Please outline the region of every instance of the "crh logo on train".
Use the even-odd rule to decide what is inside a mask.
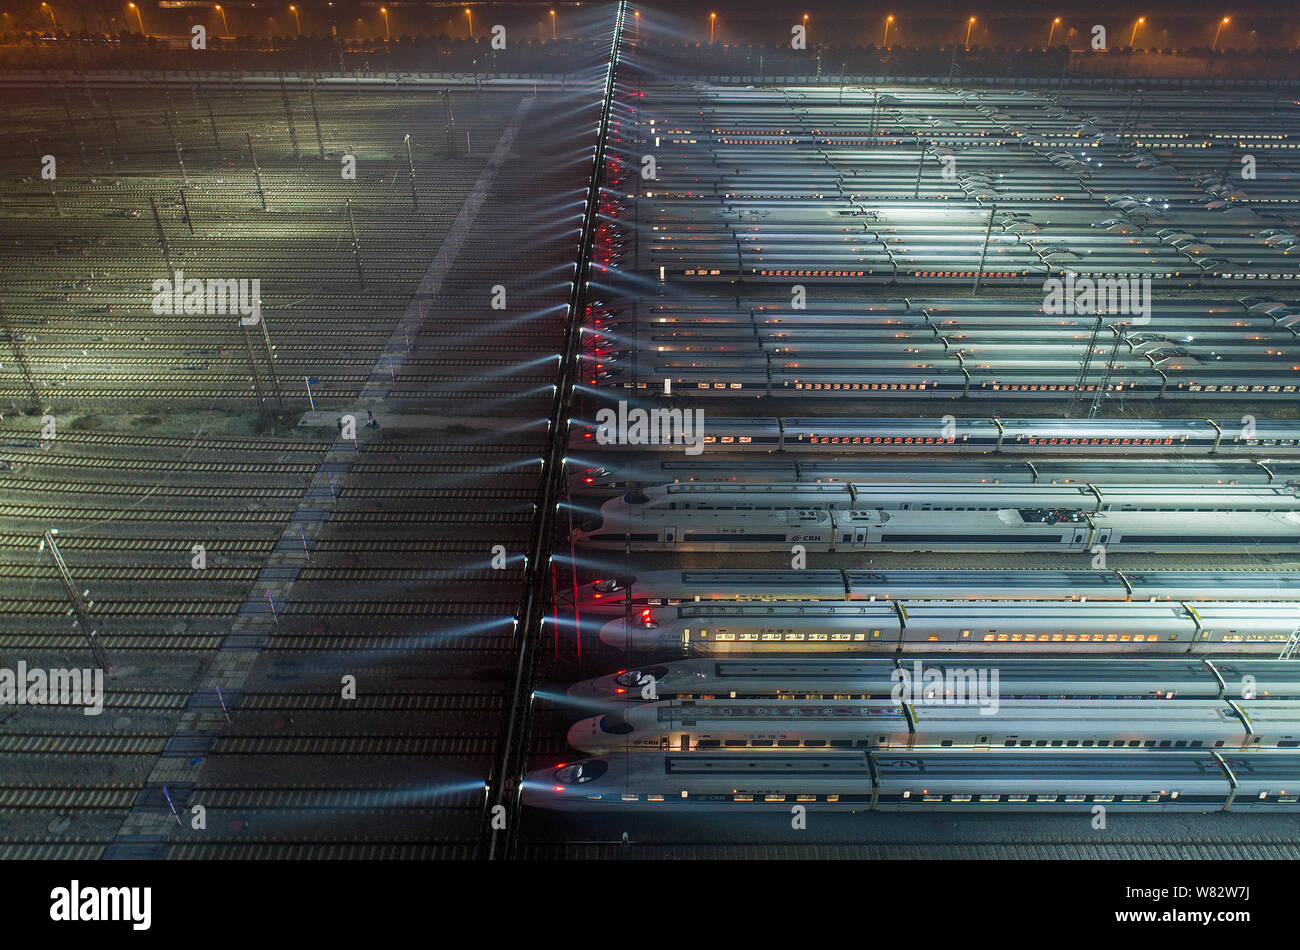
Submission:
[[[903,702],[919,705],[978,705],[982,716],[996,715],[999,708],[999,673],[998,668],[924,667],[920,661],[914,661],[911,670],[901,666],[891,671],[891,678],[895,683],[891,690],[891,698],[896,702]]]
[[[704,445],[704,421],[702,409],[658,408],[651,409],[629,408],[626,401],[620,399],[617,410],[608,407],[600,409],[596,414],[597,427],[596,440],[601,445],[683,445],[685,455],[696,456],[702,453]]]
[[[1149,276],[1127,279],[1078,277],[1071,272],[1066,274],[1064,281],[1055,277],[1047,279],[1043,285],[1044,296],[1043,312],[1050,315],[1093,315],[1106,313],[1131,317],[1130,325],[1146,325],[1151,320],[1151,280]]]
[[[81,706],[85,716],[97,716],[102,713],[104,696],[103,669],[51,668],[29,668],[25,661],[19,660],[15,669],[0,668],[0,705],[54,705]]]
[[[183,271],[177,269],[172,278],[159,278],[153,282],[152,289],[154,296],[151,306],[152,312],[158,315],[213,314],[239,313],[241,325],[250,326],[260,323],[260,279],[208,279],[186,278]]]

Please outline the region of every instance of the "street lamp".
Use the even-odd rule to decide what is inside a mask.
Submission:
[[[385,7],[381,7],[380,11],[384,18],[385,26],[386,40],[392,39],[390,34],[388,12]]]
[[[289,8],[295,18],[298,35],[301,36],[301,25],[298,11],[295,5],[290,4]]]
[[[473,38],[472,21],[472,14],[470,8],[466,7],[465,10],[468,20],[469,38]]]
[[[965,44],[969,49],[971,32],[977,19],[973,16],[969,18]]]
[[[639,39],[639,23],[640,11],[634,11],[634,39]]]
[[[1230,22],[1230,18],[1225,16],[1220,22],[1212,44],[1212,51],[1215,51],[1217,47],[1217,42],[1223,27]]]
[[[805,13],[802,18],[804,29],[805,43],[807,39],[807,24],[809,20],[809,15]]]
[[[1135,39],[1136,33],[1141,25],[1144,25],[1145,21],[1145,17],[1139,17],[1135,22],[1131,35],[1129,46],[1132,47]]]
[[[143,23],[141,12],[134,2],[128,2],[128,8],[136,12],[140,27],[141,33],[147,35]]]
[[[1047,43],[1047,47],[1050,48],[1056,27],[1060,24],[1061,18],[1057,17],[1053,19],[1049,33],[1049,37]]]
[[[710,44],[713,44],[714,40],[716,19],[716,13],[710,13]]]
[[[884,35],[882,41],[882,48],[887,48],[887,43],[889,30],[894,18],[892,15],[888,15],[885,22]]]
[[[223,21],[223,28],[228,36],[229,30],[226,14],[223,7],[219,4],[215,6],[216,11],[220,13]]]
[[[50,15],[53,26],[57,29],[58,27],[57,21],[52,7],[47,2],[43,2],[39,5],[46,10]]]
[[[552,20],[552,37],[554,41],[557,38],[556,31],[556,12],[553,8],[548,12]]]

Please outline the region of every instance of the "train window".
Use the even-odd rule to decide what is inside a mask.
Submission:
[[[755,739],[750,742],[751,746],[756,748],[763,747],[771,747],[773,744],[773,740]]]
[[[1047,740],[1038,740],[1034,742],[1035,746],[1039,747],[1043,747],[1047,746],[1048,742]]]
[[[1079,740],[1069,740],[1065,743],[1067,747],[1074,747],[1079,745]]]
[[[1020,740],[1020,747],[1027,747],[1032,745],[1032,740]]]
[[[853,745],[853,740],[845,739],[839,739],[835,740],[830,740],[829,745],[835,748],[851,748]]]
[[[1082,747],[1090,747],[1094,745],[1094,740],[1082,740]]]
[[[728,739],[723,742],[726,747],[743,747],[747,745],[746,740],[740,739]]]
[[[1171,748],[1171,740],[1160,740],[1158,748]]]
[[[1203,746],[1202,740],[1191,740],[1189,747],[1194,748],[1199,748]]]
[[[1001,795],[982,795],[978,798],[980,802],[997,802],[1001,800]]]
[[[1278,748],[1293,748],[1300,747],[1300,740],[1279,740],[1277,744]]]
[[[951,747],[953,744],[953,740],[942,740],[940,744],[943,747]]]
[[[800,745],[799,740],[778,740],[776,744],[780,747],[797,747]]]
[[[1078,803],[1085,802],[1087,797],[1086,795],[1066,795],[1063,800],[1067,803]]]
[[[826,744],[825,740],[813,739],[803,740],[804,747],[824,747]]]
[[[1097,747],[1108,747],[1110,743],[1109,744],[1109,740],[1097,740]],[[1122,742],[1118,744],[1122,745]]]
[[[1112,802],[1114,799],[1114,795],[1093,795],[1093,802]]]
[[[718,748],[720,745],[720,740],[712,739],[700,739],[697,746],[701,749],[707,749]]]
[[[1217,740],[1214,744],[1214,748],[1220,748],[1224,746],[1224,740]]]

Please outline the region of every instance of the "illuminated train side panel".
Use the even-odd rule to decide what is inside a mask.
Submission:
[[[829,511],[810,509],[733,511],[644,509],[620,510],[580,526],[573,535],[575,546],[589,549],[651,551],[789,551],[795,543],[816,552],[877,550],[911,552],[974,551],[1037,551],[1082,552],[1101,544],[1109,551],[1240,553],[1243,548],[1258,553],[1292,553],[1300,551],[1300,513],[1181,512],[1174,525],[1167,514],[1136,512],[1083,513],[1022,509],[965,512],[958,521],[946,512]]]
[[[772,482],[890,482],[971,485],[1087,484],[1140,486],[1148,483],[1244,486],[1286,485],[1300,480],[1300,471],[1294,464],[1269,460],[1265,463],[1243,458],[1212,461],[1186,461],[1172,469],[1164,459],[1119,459],[1076,461],[1053,459],[1020,460],[944,459],[941,463],[882,458],[872,455],[831,460],[813,460],[791,457],[751,457],[742,463],[733,458],[701,457],[686,460],[602,455],[599,463],[570,460],[569,488],[572,496],[617,494],[650,486],[712,482],[751,483]]]
[[[1230,455],[1243,454],[1300,455],[1300,423],[1283,420],[1258,420],[1249,428],[1239,420],[1101,420],[957,418],[948,431],[939,415],[932,419],[898,418],[716,418],[709,414],[705,420],[704,452],[720,447],[729,451],[841,453],[858,449],[874,452],[971,452],[1027,455],[1058,454]],[[574,452],[600,449],[595,423],[574,420],[571,442]],[[682,445],[659,443],[635,446],[641,451],[682,452]]]
[[[634,612],[649,608],[655,621],[664,622],[677,614],[666,609],[688,602],[716,602],[879,600],[1194,600],[1213,590],[1216,600],[1300,600],[1300,571],[1115,571],[993,570],[956,571],[903,569],[878,571],[732,571],[652,571],[595,580],[577,588],[580,612],[620,617],[631,607]]]
[[[977,664],[999,670],[999,694],[1006,699],[1070,698],[1183,700],[1188,699],[1300,699],[1300,665],[1281,660],[1234,657],[1193,660],[1030,657],[925,656],[922,669],[947,678],[950,667],[964,672]],[[790,657],[680,660],[643,666],[573,684],[566,692],[577,699],[595,701],[612,708],[649,699],[760,699],[781,701],[803,699],[889,699],[897,685],[894,669],[917,673],[912,657],[844,658],[830,656],[813,658]]]
[[[600,640],[610,647],[712,656],[761,653],[982,652],[1131,652],[1138,653],[1267,652],[1276,655],[1300,622],[1300,605],[1281,603],[952,602],[893,602],[889,604],[846,604],[682,605],[662,624],[646,609],[631,619],[613,619],[600,628]]]
[[[570,746],[592,756],[647,749],[862,749],[910,750],[920,748],[1065,748],[1242,749],[1300,746],[1300,704],[1292,702],[1233,702],[1191,699],[1180,702],[1089,700],[1007,700],[971,695],[949,705],[941,695],[928,702],[884,703],[874,700],[787,701],[778,703],[749,700],[680,700],[653,702],[577,721],[567,734]]]
[[[1187,811],[1238,810],[1299,812],[1296,782],[1300,779],[1300,754],[1290,750],[1239,752],[1068,749],[991,751],[919,750],[907,753],[873,751],[815,752],[639,752],[575,762],[527,773],[522,800],[531,807],[562,810],[770,811],[788,816],[791,804],[803,804],[811,811],[1036,811],[1091,812],[1097,803],[1118,811]]]
[[[1300,499],[1293,488],[1228,486],[1148,486],[1116,484],[1100,486],[1090,484],[976,485],[953,486],[940,483],[755,483],[708,482],[653,486],[605,501],[600,508],[603,517],[615,517],[642,509],[745,511],[812,508],[836,511],[881,509],[888,511],[995,511],[1014,508],[1056,509],[1092,513],[1110,511],[1233,511],[1300,510]]]

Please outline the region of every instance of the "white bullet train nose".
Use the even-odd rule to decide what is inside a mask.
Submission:
[[[599,735],[599,717],[590,717],[578,721],[569,730],[566,738],[570,747],[584,752],[594,747],[593,738]]]
[[[663,643],[664,632],[656,622],[634,620],[629,624],[625,618],[619,618],[602,625],[599,635],[601,642],[613,647],[639,649],[656,647]]]

